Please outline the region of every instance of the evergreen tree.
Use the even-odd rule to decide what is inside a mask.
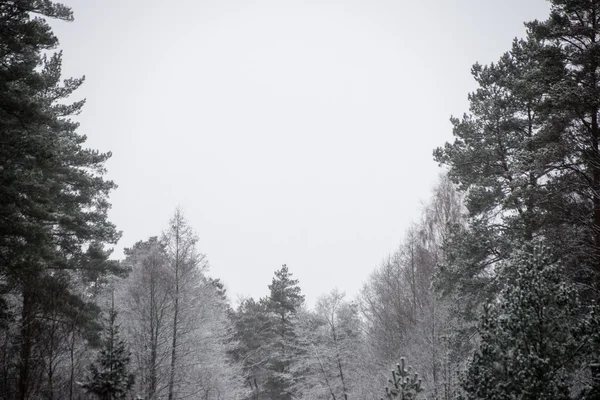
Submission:
[[[270,335],[270,355],[266,367],[269,373],[265,383],[265,388],[268,398],[275,400],[290,400],[293,395],[293,376],[290,371],[290,367],[299,348],[295,332],[296,314],[305,301],[297,280],[293,279],[288,267],[284,264],[281,269],[275,272],[275,276],[269,286],[270,296],[265,300],[267,309],[271,315],[272,322]]]
[[[418,373],[412,373],[412,369],[410,366],[406,369],[405,360],[402,356],[399,364],[396,365],[396,369],[391,371],[392,378],[388,380],[390,386],[385,387],[386,398],[389,400],[399,399],[400,400],[412,400],[417,399],[417,394],[422,391],[421,384]]]
[[[541,72],[535,57],[540,45],[534,40],[514,41],[512,50],[503,55],[499,61],[488,66],[475,65],[471,71],[480,88],[469,96],[471,114],[465,114],[462,119],[452,118],[456,140],[433,152],[437,162],[449,166],[449,176],[466,194],[465,202],[468,212],[469,227],[459,227],[445,242],[446,257],[440,274],[444,288],[461,292],[471,304],[469,310],[477,310],[477,305],[493,297],[498,288],[492,285],[494,264],[509,257],[515,244],[530,240],[544,229],[549,229],[547,218],[549,204],[541,200],[549,197],[549,187],[542,184],[553,173],[548,166],[553,162],[552,138],[541,110],[544,85],[536,81]]]
[[[553,164],[553,174],[548,182],[553,188],[555,223],[569,224],[574,222],[577,227],[567,234],[555,237],[556,244],[565,241],[570,245],[569,252],[576,255],[577,279],[600,288],[600,128],[599,124],[600,102],[600,54],[598,50],[600,39],[600,2],[593,0],[551,0],[551,13],[546,21],[534,21],[527,24],[531,36],[542,44],[541,51],[537,52],[536,58],[542,70],[542,78],[552,83],[544,93],[543,111],[546,115],[550,129],[555,135],[553,151],[556,159]]]
[[[0,151],[0,185],[3,189],[0,195],[0,248],[2,255],[0,269],[4,282],[12,287],[22,288],[33,285],[45,268],[64,269],[81,268],[95,257],[105,259],[109,255],[88,246],[92,243],[115,243],[119,236],[114,226],[107,220],[108,194],[116,185],[103,179],[104,163],[111,155],[82,147],[87,137],[76,132],[78,124],[68,118],[81,112],[84,101],[68,104],[64,102],[83,82],[83,78],[61,80],[61,53],[43,57],[41,52],[54,48],[59,42],[44,19],[30,17],[35,14],[66,20],[72,20],[71,10],[66,7],[49,1],[0,1],[2,61],[0,68],[0,126],[3,133]],[[116,266],[113,264],[94,264],[95,269]]]
[[[96,362],[91,364],[89,368],[89,374],[82,386],[89,393],[93,394],[100,400],[114,400],[125,399],[133,385],[135,380],[134,375],[128,372],[128,368],[130,357],[125,341],[120,336],[119,331],[119,327],[116,323],[117,312],[114,309],[114,304],[110,311],[108,321],[108,325],[105,330],[105,335],[102,346]]]
[[[473,305],[470,309],[492,298],[503,285],[494,278],[494,264],[511,256],[516,244],[536,238],[543,239],[563,264],[566,278],[596,284],[600,278],[600,134],[597,117],[600,110],[600,55],[597,50],[600,31],[598,2],[586,0],[551,0],[551,14],[548,20],[528,23],[528,39],[514,42],[512,50],[503,56],[498,63],[483,67],[477,64],[472,68],[479,87],[470,97],[470,113],[461,119],[453,118],[455,141],[435,150],[434,157],[438,162],[449,167],[449,176],[467,193],[466,202],[469,213],[469,227],[454,234],[447,243],[448,257],[441,272],[445,283],[469,295]]]
[[[249,398],[255,400],[263,397],[264,389],[264,385],[267,375],[266,364],[270,356],[269,344],[272,322],[264,301],[258,301],[251,298],[242,301],[239,305],[236,311],[232,313],[232,317],[235,329],[235,339],[238,344],[231,352],[235,361],[242,363],[245,377],[245,385],[251,391]]]
[[[2,139],[0,145],[0,289],[4,307],[13,296],[20,298],[19,309],[14,309],[19,337],[16,353],[18,373],[9,372],[12,381],[17,381],[18,398],[25,400],[32,394],[32,376],[45,366],[40,362],[32,363],[33,357],[47,361],[42,352],[45,342],[43,325],[48,321],[44,318],[49,302],[38,287],[43,283],[62,287],[64,300],[58,303],[61,319],[70,327],[90,325],[91,313],[79,312],[91,308],[82,304],[90,301],[82,294],[91,281],[96,282],[107,272],[119,270],[116,263],[107,261],[110,253],[103,246],[117,242],[119,234],[107,218],[109,193],[116,185],[103,179],[104,163],[111,155],[83,147],[86,137],[76,132],[78,124],[69,118],[81,111],[84,100],[69,104],[66,100],[83,82],[83,78],[61,80],[61,54],[46,53],[58,46],[58,41],[44,17],[68,21],[73,19],[71,10],[66,6],[47,0],[22,0],[18,1],[0,1],[0,126]]]
[[[580,302],[576,290],[562,279],[561,265],[552,260],[549,252],[542,247],[528,248],[518,251],[503,265],[501,273],[509,283],[502,291],[499,298],[488,305],[481,319],[480,328],[481,342],[464,376],[463,387],[469,399],[569,399],[573,373],[594,344],[592,330],[588,327],[590,320],[579,318],[585,309]]]
[[[512,257],[523,243],[537,241],[545,243],[552,259],[561,264],[558,281],[563,283],[574,282],[584,304],[598,297],[600,282],[600,130],[598,123],[600,108],[600,54],[598,50],[600,2],[587,0],[551,0],[551,15],[546,21],[534,21],[527,24],[528,39],[514,42],[512,50],[503,56],[498,63],[487,66],[474,66],[473,73],[479,85],[478,90],[469,96],[471,112],[460,119],[453,118],[455,141],[434,151],[436,161],[449,167],[449,175],[465,194],[470,225],[455,230],[445,243],[446,258],[439,272],[438,286],[458,295],[467,310],[475,311],[465,316],[474,321],[485,302],[493,302],[504,287],[512,284],[510,277],[499,274],[501,263]],[[590,317],[586,307],[578,307],[580,315],[572,321],[583,321]]]

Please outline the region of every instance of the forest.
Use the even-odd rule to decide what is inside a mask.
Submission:
[[[470,107],[463,116],[450,118],[454,139],[433,150],[433,161],[441,166],[439,179],[397,248],[368,275],[358,296],[348,297],[341,288],[325,293],[309,308],[293,270],[286,265],[275,266],[271,282],[264,282],[268,295],[232,303],[221,280],[208,276],[209,256],[201,251],[198,235],[180,207],[160,233],[138,240],[119,261],[110,255],[122,232],[109,219],[110,195],[117,185],[106,178],[106,162],[112,155],[88,148],[74,117],[84,110],[84,101],[69,100],[85,79],[62,77],[62,55],[49,21],[72,22],[73,10],[52,0],[0,0],[0,399],[276,400],[485,399],[600,399],[600,43],[600,0],[550,0],[550,14],[546,20],[526,22],[527,37],[514,40],[496,62],[471,67],[477,89],[468,95]]]

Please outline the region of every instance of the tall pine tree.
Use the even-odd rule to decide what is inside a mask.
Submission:
[[[104,244],[114,244],[120,235],[107,218],[109,192],[116,186],[103,178],[104,163],[111,155],[83,147],[87,137],[76,132],[78,124],[69,117],[80,113],[84,100],[69,104],[66,100],[83,82],[83,78],[61,80],[62,54],[46,55],[59,44],[44,17],[68,21],[73,19],[71,10],[66,6],[47,0],[24,0],[19,1],[0,1],[0,129],[2,133],[0,143],[0,279],[2,300],[20,298],[16,306],[12,303],[12,312],[20,315],[17,319],[19,334],[17,364],[18,398],[24,400],[31,395],[33,370],[44,366],[39,362],[33,363],[31,358],[40,356],[45,340],[40,335],[46,301],[38,287],[43,282],[55,281],[63,287],[65,299],[72,299],[71,305],[61,308],[67,310],[79,307],[78,302],[87,301],[75,287],[100,278],[105,272],[117,269],[116,264],[107,262],[109,253],[103,249]],[[67,325],[79,325],[87,323],[82,318],[71,318]],[[88,315],[84,312],[69,314]],[[62,317],[70,318],[66,311]]]
[[[469,96],[470,112],[461,119],[453,118],[455,141],[435,150],[434,156],[438,163],[449,166],[449,175],[467,195],[466,200],[469,216],[469,226],[454,234],[446,244],[447,258],[441,275],[450,287],[465,293],[474,306],[492,298],[502,286],[502,282],[494,279],[494,267],[497,262],[507,259],[523,241],[543,240],[564,265],[565,278],[592,286],[587,295],[596,296],[600,281],[600,129],[598,125],[600,102],[599,3],[591,0],[551,0],[551,16],[544,22],[535,21],[527,24],[528,36],[526,40],[515,41],[513,48],[496,63],[486,66],[475,65],[472,71],[480,87]]]
[[[553,173],[548,182],[553,188],[553,202],[559,203],[553,209],[557,224],[568,224],[575,222],[576,226],[569,232],[556,238],[556,242],[566,241],[569,246],[567,252],[576,255],[577,279],[594,285],[596,290],[600,290],[600,128],[599,124],[600,102],[600,2],[593,0],[551,0],[551,13],[546,21],[534,21],[527,24],[530,34],[544,47],[535,55],[543,73],[542,78],[553,83],[544,94],[543,110],[551,130],[555,134],[554,149],[556,159],[552,165]]]
[[[268,398],[275,400],[290,400],[293,396],[293,385],[294,377],[290,370],[290,366],[299,350],[298,342],[294,328],[297,320],[296,315],[305,300],[298,285],[298,280],[293,279],[288,267],[284,264],[281,269],[275,272],[275,276],[269,286],[270,294],[265,301],[271,316],[271,329],[269,337],[270,355],[266,365],[269,374],[266,379],[265,390]]]
[[[481,311],[481,305],[495,300],[501,291],[511,287],[513,278],[501,274],[502,266],[524,243],[541,242],[547,246],[550,257],[561,265],[557,279],[559,284],[575,283],[583,304],[598,298],[600,283],[600,129],[598,125],[600,105],[600,3],[594,0],[551,0],[551,16],[545,21],[534,21],[527,24],[527,40],[515,41],[511,51],[504,55],[499,62],[485,67],[477,65],[472,69],[480,89],[469,96],[471,112],[460,119],[453,118],[455,141],[435,150],[434,157],[440,163],[449,167],[449,176],[465,192],[469,226],[456,230],[445,242],[446,258],[438,275],[440,286],[460,294],[468,310]],[[571,319],[586,320],[590,318],[586,308],[577,308],[581,314]],[[478,314],[474,312],[467,316],[472,321]],[[558,362],[552,354],[548,362]],[[493,316],[489,321],[490,329],[494,322]],[[505,336],[507,342],[516,338]],[[592,350],[586,356],[595,357]],[[486,378],[480,378],[485,387]]]
[[[540,109],[544,90],[535,80],[540,73],[535,57],[540,45],[534,40],[514,42],[512,50],[504,55],[499,62],[488,66],[475,65],[471,71],[480,87],[470,95],[470,114],[465,114],[461,119],[452,118],[456,140],[433,152],[437,162],[449,166],[449,176],[466,194],[465,202],[468,212],[468,227],[459,227],[445,242],[446,258],[441,274],[445,278],[445,287],[461,292],[473,305],[468,309],[475,310],[474,306],[492,297],[498,288],[493,286],[493,268],[496,263],[509,257],[515,245],[539,235],[546,225],[549,204],[545,201],[549,196],[547,187],[542,184],[550,175],[552,136]]]

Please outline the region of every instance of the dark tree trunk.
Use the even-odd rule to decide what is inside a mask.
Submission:
[[[34,313],[33,300],[31,291],[27,287],[26,283],[23,292],[23,303],[21,317],[21,348],[19,364],[18,397],[21,400],[26,400],[28,397],[29,389],[30,363],[33,339],[33,323]]]

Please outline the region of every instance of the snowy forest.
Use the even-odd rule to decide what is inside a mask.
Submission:
[[[126,248],[122,260],[110,255],[122,233],[109,219],[110,195],[117,185],[106,178],[105,163],[112,155],[88,148],[74,117],[84,110],[84,101],[69,101],[84,80],[62,76],[62,54],[50,24],[73,21],[72,9],[51,0],[0,0],[0,399],[290,400],[471,399],[600,399],[600,171],[600,0],[550,0],[551,11],[546,20],[526,22],[527,36],[513,41],[495,63],[471,67],[478,88],[468,95],[470,107],[463,116],[450,118],[454,139],[433,150],[433,162],[440,165],[440,177],[396,249],[368,275],[358,296],[347,296],[341,287],[322,294],[312,307],[307,304],[293,266],[274,265],[272,280],[263,284],[269,295],[232,301],[224,282],[208,275],[210,254],[205,254],[183,208],[176,208],[163,230]]]

